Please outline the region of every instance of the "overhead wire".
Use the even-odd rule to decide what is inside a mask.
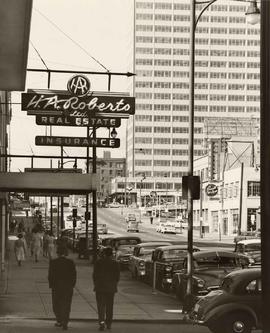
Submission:
[[[51,20],[44,14],[41,12],[36,8],[34,8],[37,12],[51,24],[58,30],[63,34],[70,40],[78,47],[84,52],[93,60],[98,64],[104,69],[109,72],[110,72],[108,68],[105,66],[93,56],[84,48],[77,42],[66,33],[56,24]]]
[[[41,56],[40,54],[30,39],[30,43],[33,48],[37,54],[47,70],[49,70],[49,69],[46,64],[44,60]]]

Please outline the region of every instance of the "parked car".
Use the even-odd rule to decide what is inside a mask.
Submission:
[[[97,226],[97,230],[98,234],[107,234],[108,232],[108,228],[106,224],[99,224],[98,222]]]
[[[246,239],[248,240],[244,240],[238,241],[235,245],[235,253],[240,253],[246,255],[250,258],[251,264],[256,265],[260,265],[261,263],[261,239]]]
[[[261,235],[261,234],[260,230],[256,230],[258,231],[246,231],[241,232],[241,234],[236,236],[234,239],[234,242],[237,243],[238,241],[250,239],[260,239]]]
[[[164,224],[163,222],[160,228],[160,232],[164,234],[165,233],[171,233],[175,234],[176,232],[175,224],[174,223],[166,222]]]
[[[129,261],[129,257],[130,257],[133,251],[134,246],[135,246],[140,243],[141,243],[141,238],[136,236],[122,236],[118,237],[113,237],[105,238],[101,240],[101,245],[100,249],[102,252],[102,248],[106,247],[107,246],[111,246],[113,249],[114,257],[119,264],[123,267],[127,267]]]
[[[150,262],[146,262],[145,271],[146,269],[146,280],[152,284],[153,283],[154,269],[156,278],[155,280],[155,284],[157,288],[165,291],[169,291],[171,287],[172,278],[175,273],[179,271],[183,268],[183,261],[187,254],[187,245],[172,245],[166,246],[159,247],[154,250],[152,254],[152,259]],[[194,251],[199,251],[199,248],[193,246]]]
[[[166,222],[161,222],[157,225],[156,230],[157,232],[164,233],[176,233],[175,225],[174,223]]]
[[[120,206],[120,204],[116,202],[111,202],[113,203],[109,203],[108,206],[110,208],[119,208]]]
[[[138,279],[143,279],[145,276],[146,271],[145,270],[145,266],[147,261],[151,261],[152,257],[152,253],[155,248],[162,246],[165,246],[172,245],[168,242],[147,242],[145,243],[141,243],[135,246],[133,250],[133,252],[129,259],[129,262],[128,267],[130,271],[133,278]]]
[[[189,314],[189,318],[193,323],[207,326],[213,333],[250,333],[252,328],[259,329],[261,328],[262,317],[261,318],[262,308],[262,295],[261,272],[261,268],[250,268],[232,272],[225,277],[222,282],[219,290],[212,291],[207,295],[199,299]]]
[[[244,255],[228,251],[216,250],[211,251],[202,251],[193,253],[193,295],[204,295],[211,291],[211,290],[218,289],[223,278],[229,273],[234,270],[238,270],[249,266],[250,262],[249,258]],[[183,263],[183,269],[173,275],[172,290],[179,300],[183,300],[186,294],[187,282],[188,275],[187,270],[187,256]]]

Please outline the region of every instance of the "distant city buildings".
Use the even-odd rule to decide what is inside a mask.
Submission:
[[[188,165],[188,135],[189,89],[189,51],[190,9],[189,0],[168,1],[158,1],[136,0],[134,12],[135,18],[134,47],[134,70],[135,74],[133,92],[136,99],[136,115],[129,119],[127,134],[127,164],[128,176],[136,176],[143,173],[146,178],[144,184],[151,182],[153,186],[152,190],[156,190],[156,184],[171,192],[181,191],[181,177],[186,174]],[[241,2],[229,2],[225,4],[221,1],[210,6],[201,17],[196,30],[195,85],[195,125],[194,152],[195,158],[207,153],[208,146],[204,144],[206,139],[211,139],[211,132],[205,133],[205,122],[208,117],[247,119],[251,119],[258,122],[260,107],[260,31],[258,25],[252,26],[247,24],[245,14],[247,5]],[[222,133],[217,135],[222,138]],[[212,137],[217,138],[216,134]]]

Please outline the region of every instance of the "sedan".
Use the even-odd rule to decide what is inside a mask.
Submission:
[[[230,273],[222,281],[220,290],[212,291],[207,295],[200,298],[188,315],[190,320],[194,323],[207,326],[213,333],[250,333],[253,328],[261,328],[262,296],[261,269],[259,268],[249,268]]]
[[[218,289],[223,278],[229,273],[234,270],[238,270],[248,266],[251,262],[247,256],[228,251],[214,250],[216,251],[201,251],[193,254],[193,269],[192,286],[194,295],[199,296],[204,295],[214,289]],[[182,270],[174,274],[172,282],[172,289],[178,299],[182,300],[185,298],[186,294],[188,275],[187,264],[187,258],[185,258]]]

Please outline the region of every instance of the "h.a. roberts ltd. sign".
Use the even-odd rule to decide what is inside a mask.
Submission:
[[[108,93],[92,92],[84,96],[78,96],[70,94],[68,91],[53,91],[49,90],[45,91],[36,91],[32,90],[22,94],[22,110],[31,112],[31,114],[50,114],[50,113],[74,117],[78,117],[101,116],[99,115],[108,116],[117,116],[126,117],[135,114],[135,98],[127,96],[119,96],[115,94]]]

